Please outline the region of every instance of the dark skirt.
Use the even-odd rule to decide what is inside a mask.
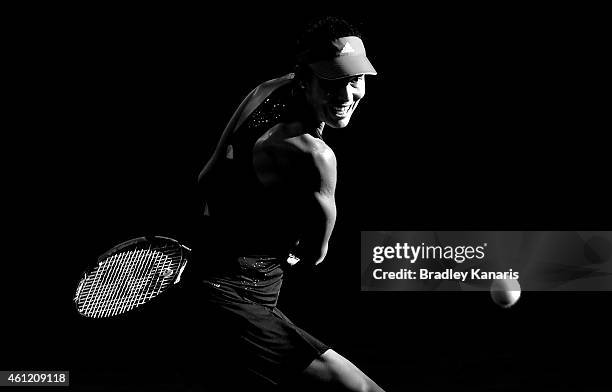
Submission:
[[[214,385],[221,385],[224,390],[246,387],[252,390],[266,390],[291,383],[314,360],[320,357],[329,347],[296,325],[277,308],[276,304],[282,282],[282,270],[279,262],[269,257],[242,257],[233,261],[234,267],[226,269],[226,273],[205,274],[205,278],[192,287],[190,300],[199,315],[196,323],[190,327],[201,330],[197,351],[202,354],[200,364],[192,363],[200,377],[208,379],[212,376],[216,381]]]
[[[241,295],[236,289],[219,285],[213,281],[204,281],[203,293],[211,320],[217,327],[217,336],[210,337],[216,339],[215,346],[221,345],[224,351],[230,350],[233,354],[232,359],[237,373],[247,372],[244,376],[254,378],[260,385],[279,385],[293,380],[315,359],[320,357],[329,347],[293,323],[276,307],[263,305],[253,302]]]

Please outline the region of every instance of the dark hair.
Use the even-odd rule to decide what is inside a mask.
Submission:
[[[327,16],[310,20],[306,25],[298,39],[296,44],[297,54],[312,47],[317,45],[318,43],[330,41],[341,37],[350,36],[362,37],[360,31],[346,20],[338,17]]]
[[[331,16],[326,16],[313,19],[306,23],[301,35],[297,38],[295,56],[296,58],[294,71],[296,80],[303,80],[310,75],[311,69],[297,60],[298,55],[309,49],[314,47],[323,42],[328,42],[341,37],[354,36],[362,38],[361,32],[353,25],[343,18]]]

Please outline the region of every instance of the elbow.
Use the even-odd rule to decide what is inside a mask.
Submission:
[[[327,254],[328,247],[327,244],[323,246],[316,255],[314,255],[312,264],[315,266],[317,266],[323,262]]]
[[[318,247],[314,247],[304,246],[303,241],[299,247],[296,251],[296,256],[295,256],[300,263],[313,266],[317,266],[323,262],[327,254],[327,246]]]

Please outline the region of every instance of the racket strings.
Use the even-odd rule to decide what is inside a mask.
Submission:
[[[79,311],[86,316],[95,317],[107,317],[126,312],[150,300],[162,292],[174,278],[176,273],[180,266],[182,251],[173,247],[151,248],[146,249],[136,249],[117,253],[104,260],[86,277],[79,294],[77,304]]]

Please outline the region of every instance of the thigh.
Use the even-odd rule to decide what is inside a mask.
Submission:
[[[303,371],[302,375],[301,386],[309,389],[316,386],[320,391],[322,386],[327,386],[322,390],[360,391],[383,391],[373,381],[351,362],[333,350],[329,349],[318,358],[312,361],[310,365]]]

